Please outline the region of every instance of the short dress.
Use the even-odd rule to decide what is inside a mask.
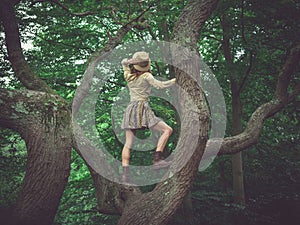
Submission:
[[[139,129],[150,128],[162,120],[161,118],[157,117],[149,105],[149,102],[144,100],[140,100],[138,101],[134,101],[130,102],[126,109],[124,113],[123,120],[121,127],[123,129]]]
[[[161,118],[157,117],[149,105],[149,97],[152,86],[159,89],[169,87],[175,84],[175,79],[170,80],[166,81],[160,81],[154,78],[150,72],[146,72],[141,75],[130,81],[127,84],[130,94],[130,102],[125,111],[123,116],[123,120],[121,126],[122,129],[139,129],[150,128],[162,120]],[[124,74],[125,80],[130,74],[130,69],[123,65]]]

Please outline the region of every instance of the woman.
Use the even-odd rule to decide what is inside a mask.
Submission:
[[[166,81],[159,81],[154,78],[150,69],[151,63],[148,52],[136,52],[131,59],[122,59],[122,64],[124,72],[124,77],[130,90],[130,102],[124,114],[122,125],[122,129],[125,129],[126,135],[126,141],[122,151],[122,161],[123,173],[122,178],[123,182],[129,182],[129,172],[130,150],[132,146],[135,135],[137,129],[149,128],[158,131],[162,133],[158,141],[156,151],[154,152],[153,165],[154,169],[165,168],[170,166],[170,162],[167,162],[162,159],[162,153],[173,130],[161,119],[157,117],[149,106],[149,97],[152,85],[156,88],[166,88],[171,86],[176,83],[176,78]]]

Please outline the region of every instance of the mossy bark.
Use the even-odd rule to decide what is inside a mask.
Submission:
[[[24,180],[14,208],[6,224],[26,224],[30,225],[47,224],[52,224],[63,192],[66,185],[70,171],[70,166],[72,142],[71,120],[70,113],[66,106],[65,102],[58,97],[41,92],[25,91],[10,91],[1,89],[0,96],[0,126],[18,132],[25,141],[27,149],[28,155]]]

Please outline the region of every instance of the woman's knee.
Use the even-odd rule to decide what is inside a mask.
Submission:
[[[135,131],[131,130],[126,130],[126,138],[125,145],[127,148],[131,148],[132,147],[135,135]]]
[[[164,133],[165,133],[169,136],[171,136],[172,132],[173,134],[173,129],[171,127],[167,126],[164,131]]]
[[[133,139],[129,138],[130,139],[126,139],[125,143],[125,147],[129,148],[130,150],[132,147],[133,143]]]

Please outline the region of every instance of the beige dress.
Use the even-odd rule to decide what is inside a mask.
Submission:
[[[166,81],[160,81],[154,78],[150,72],[146,72],[132,80],[127,83],[129,89],[130,95],[130,102],[126,109],[124,113],[123,120],[121,127],[123,129],[137,129],[150,128],[162,120],[156,116],[149,105],[149,97],[151,90],[152,86],[159,89],[166,88],[171,86],[175,83],[175,79],[170,80]],[[124,76],[126,81],[132,74],[130,74],[130,68],[124,65],[123,64]]]

